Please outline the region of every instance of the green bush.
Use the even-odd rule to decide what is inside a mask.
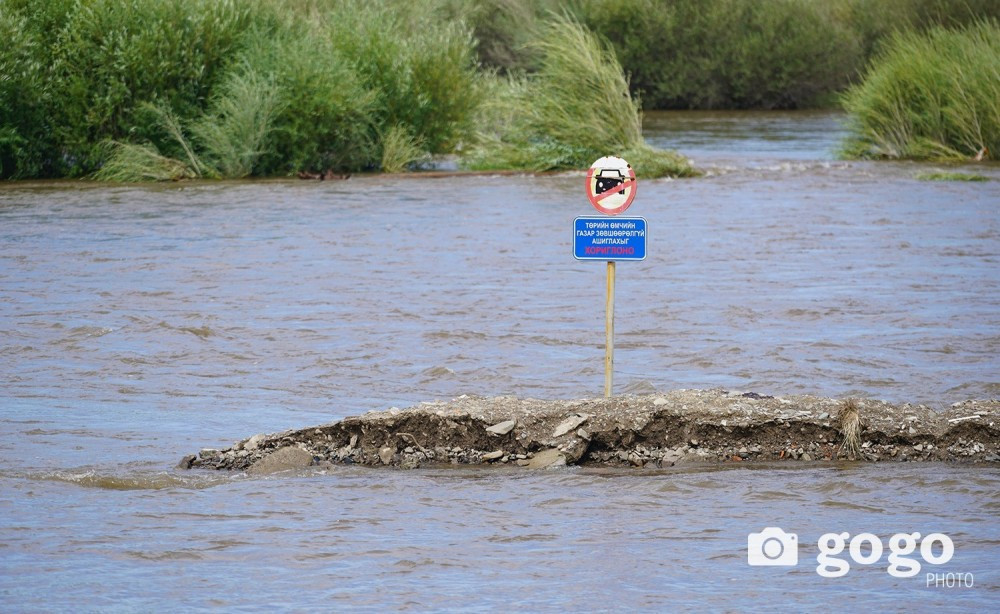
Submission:
[[[862,82],[845,93],[843,103],[850,116],[851,135],[845,146],[845,154],[851,157],[936,159],[990,158],[1000,152],[1000,28],[995,21],[983,21],[958,30],[936,27],[924,34],[909,31],[895,34],[886,48],[871,64]]]
[[[81,0],[68,17],[55,45],[52,71],[57,85],[53,89],[53,110],[57,113],[55,131],[71,174],[87,172],[98,166],[102,151],[98,145],[108,139],[155,138],[154,126],[142,123],[136,112],[143,103],[154,102],[167,105],[183,118],[193,117],[204,107],[226,61],[237,47],[250,19],[249,4],[233,0]]]
[[[183,175],[237,177],[250,173],[268,175],[306,171],[379,169],[387,164],[396,171],[430,153],[448,153],[470,136],[483,91],[469,34],[461,23],[442,22],[405,6],[387,7],[351,0],[291,3],[265,1],[255,6],[245,32],[220,66],[210,95],[198,99],[199,105],[186,105],[183,98],[155,97],[130,109],[133,127],[125,140],[117,130],[102,130],[99,135],[121,144],[99,150],[108,156],[112,172],[101,172],[99,177],[138,180],[143,174],[134,172],[144,159],[156,165],[156,176]],[[123,145],[138,142],[143,149]]]
[[[385,131],[396,125],[403,126],[432,153],[448,153],[468,137],[473,128],[473,117],[483,97],[482,80],[477,70],[473,39],[463,21],[442,21],[432,12],[423,11],[419,3],[407,10],[395,9],[363,1],[349,1],[336,4],[324,14],[326,26],[337,50],[343,57],[351,58],[359,78],[374,95],[373,120],[378,131]]]
[[[557,3],[547,0],[441,0],[446,14],[459,16],[473,27],[481,62],[504,73],[537,68],[537,58],[530,45],[554,10],[567,5],[577,19],[611,42],[629,79],[632,93],[641,97],[644,108],[797,108],[832,105],[838,92],[854,81],[878,46],[896,31],[966,24],[983,17],[1000,17],[1000,2],[993,0],[761,0],[576,0],[571,3]]]
[[[278,89],[279,103],[266,149],[258,164],[258,173],[266,175],[287,175],[301,170],[322,171],[327,169],[360,170],[377,166],[378,154],[372,115],[375,97],[358,76],[351,60],[336,49],[332,34],[316,20],[293,15],[266,29],[262,28],[251,33],[241,61],[265,75],[271,75]]]
[[[259,172],[266,174],[286,174],[302,171],[381,169],[386,162],[395,171],[431,153],[449,153],[473,133],[473,118],[483,97],[482,79],[476,68],[473,41],[462,22],[435,20],[434,15],[404,4],[384,6],[356,0],[321,0],[300,3],[287,15],[288,4],[271,3],[275,16],[266,26],[249,35],[244,62],[274,76],[283,101]]]
[[[0,4],[0,37],[4,42],[0,49],[0,178],[40,176],[49,173],[53,146],[49,138],[50,126],[45,107],[49,92],[47,82],[44,46],[29,28],[27,19],[6,10]]]

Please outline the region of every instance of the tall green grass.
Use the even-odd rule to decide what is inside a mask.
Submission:
[[[958,30],[935,28],[926,33],[904,32],[894,35],[889,44],[870,66],[863,81],[845,94],[843,103],[851,118],[851,134],[845,146],[845,154],[851,157],[937,159],[995,158],[1000,150],[1000,26],[994,21],[982,21]]]
[[[418,138],[413,136],[405,126],[398,124],[388,128],[380,135],[381,153],[381,171],[389,173],[396,173],[403,172],[425,160],[427,155],[423,142]]]
[[[250,66],[229,74],[213,98],[208,110],[185,127],[167,106],[146,105],[145,110],[157,118],[161,129],[171,140],[161,146],[151,143],[109,142],[105,162],[95,175],[98,180],[131,182],[176,180],[190,178],[239,178],[254,174],[273,128],[275,118],[281,109],[278,89],[272,77],[263,75]],[[165,151],[175,152],[175,156],[166,155]]]
[[[280,90],[273,75],[261,73],[253,66],[247,66],[227,76],[214,95],[208,112],[191,125],[192,136],[200,145],[203,152],[204,164],[212,168],[220,176],[238,178],[253,174],[262,155],[275,122],[285,103],[280,97]]]
[[[586,167],[603,155],[624,155],[632,158],[637,173],[647,177],[665,174],[686,175],[694,173],[687,161],[673,152],[660,152],[649,147],[642,137],[640,106],[630,95],[627,81],[613,51],[579,23],[566,16],[553,19],[534,45],[541,56],[538,71],[523,77],[498,78],[482,124],[484,129],[479,145],[467,157],[466,164],[477,169],[516,168],[534,171]]]
[[[148,143],[109,142],[105,144],[106,161],[94,175],[94,179],[101,181],[124,182],[174,181],[204,177],[194,167],[184,161],[161,154],[156,147]]]

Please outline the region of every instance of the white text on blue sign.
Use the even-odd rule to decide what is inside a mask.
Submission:
[[[574,220],[574,257],[580,260],[600,260],[609,261],[642,260],[646,258],[646,219],[639,217],[617,218],[599,217],[579,217]]]

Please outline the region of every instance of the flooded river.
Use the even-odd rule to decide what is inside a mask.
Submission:
[[[256,609],[626,609],[875,606],[964,608],[994,606],[1000,595],[1000,469],[934,465],[715,468],[633,472],[575,468],[542,472],[422,469],[408,472],[347,467],[288,477],[255,478],[171,469],[182,455],[254,434],[316,424],[367,411],[468,394],[568,398],[599,396],[603,389],[604,265],[571,257],[572,219],[591,214],[580,173],[554,176],[427,179],[370,176],[331,182],[271,181],[117,187],[62,182],[0,185],[0,602],[3,611]],[[642,180],[630,213],[648,219],[649,258],[617,266],[616,394],[717,387],[773,394],[855,395],[945,407],[959,400],[1000,396],[1000,167],[976,166],[992,182],[923,182],[914,177],[932,164],[839,162],[834,155],[842,130],[837,114],[670,114],[647,116],[647,138],[689,154],[710,176],[690,181]],[[887,555],[836,580],[816,574],[819,535],[840,531],[880,535]],[[891,534],[944,532],[955,541],[954,559],[907,579],[886,572]],[[799,535],[799,565],[792,567],[747,566],[747,535],[772,525]],[[973,586],[927,586],[926,572],[972,574]]]

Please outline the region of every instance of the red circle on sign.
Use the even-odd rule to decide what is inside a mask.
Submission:
[[[588,199],[595,209],[607,215],[617,215],[625,211],[632,203],[635,197],[636,191],[636,176],[634,171],[630,166],[628,169],[629,178],[621,184],[621,189],[617,189],[611,188],[601,193],[596,192],[598,182],[594,180],[595,171],[604,170],[592,166],[587,172],[586,181],[586,187]],[[625,196],[625,201],[617,207],[610,209],[603,207],[600,203],[606,199],[611,197],[617,193],[619,194],[624,191],[628,193]]]

